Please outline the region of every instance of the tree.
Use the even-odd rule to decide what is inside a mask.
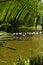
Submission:
[[[0,10],[2,10],[1,13],[0,17],[0,21],[2,21],[2,22],[11,24],[13,31],[17,31],[20,25],[22,28],[22,26],[29,27],[34,26],[35,21],[35,17],[36,18],[38,14],[36,13],[38,13],[37,10],[38,2],[35,0],[19,0],[21,1],[17,0],[13,0],[15,1],[11,1],[1,2],[0,7],[1,5]],[[5,6],[1,6],[4,5],[5,4]],[[10,4],[11,2],[11,6]],[[3,7],[3,11],[2,9]],[[35,3],[35,4],[34,5],[34,3]]]

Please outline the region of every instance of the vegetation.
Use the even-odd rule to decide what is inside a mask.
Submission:
[[[43,34],[42,35],[35,35],[31,37],[29,36],[29,39],[28,40],[23,40],[21,41],[21,40],[13,40],[13,41],[11,41],[9,40],[9,41],[7,41],[0,46],[0,65],[1,65],[2,62],[2,65],[5,64],[4,62],[5,60],[6,64],[8,64],[8,65],[14,65],[14,64],[20,63],[20,61],[18,55],[21,55],[23,59],[21,61],[23,61],[23,63],[25,63],[25,60],[27,62],[29,58],[30,61],[31,57],[32,57],[33,60],[32,61],[33,63],[35,62],[34,58],[36,59],[36,58],[38,58],[39,56],[37,56],[37,55],[40,55],[41,56],[40,54],[42,52],[43,53]],[[36,55],[37,57],[35,57]],[[43,55],[43,54],[42,55]],[[34,56],[34,57],[33,56]],[[34,61],[34,62],[33,62]],[[39,61],[38,61],[39,62]],[[43,65],[43,64],[42,65]]]
[[[43,56],[41,55],[42,56],[31,57],[23,60],[21,56],[12,64],[15,65],[43,65]],[[0,61],[2,62],[0,64],[3,65],[7,65],[8,63],[4,61]]]
[[[3,46],[3,42],[4,43],[7,41],[12,39],[12,34],[10,33],[11,34],[4,32],[1,31],[0,34],[0,46]]]
[[[43,56],[41,55],[42,56],[31,57],[26,60],[24,60],[20,57],[16,63],[13,64],[16,65],[43,65]]]
[[[41,28],[40,26],[42,26],[42,29],[43,31],[43,5],[40,1],[40,0],[35,1],[37,0],[0,0],[0,65],[43,65],[43,54],[41,55],[39,55],[40,51],[42,54],[43,50],[43,41],[42,37],[43,39],[43,34],[40,34],[43,32],[38,32],[36,31],[37,27],[37,25],[41,25],[39,26],[38,30],[39,29]],[[15,61],[14,61],[18,54],[22,55],[21,56]],[[26,59],[22,59],[22,57],[21,57],[23,54],[23,58],[27,56],[28,56],[30,57]],[[33,31],[34,30],[37,32],[31,32],[29,31]],[[11,33],[6,33],[9,32]],[[5,31],[7,32],[4,32]],[[13,33],[14,32],[16,33]],[[11,41],[12,40],[14,41]],[[2,61],[3,60],[5,61]]]
[[[25,27],[28,28],[35,25],[37,20],[38,12],[38,1],[32,0],[28,0],[30,1],[26,0],[25,1],[23,0],[18,1],[20,0],[15,0],[13,1],[4,1],[0,2],[0,30],[2,30],[10,32],[17,32],[18,31],[19,32],[23,25],[24,28],[23,29],[24,31]],[[34,5],[34,3],[35,3],[35,4]]]

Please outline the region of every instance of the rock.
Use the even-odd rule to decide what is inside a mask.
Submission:
[[[17,34],[15,33],[11,34],[14,36]]]
[[[15,33],[15,35],[18,35],[20,33]]]
[[[38,35],[40,33],[36,32],[35,34]]]
[[[34,31],[33,34],[36,34]]]
[[[20,38],[18,37],[14,38],[17,40]]]
[[[21,35],[22,35],[22,31],[21,33],[18,34]]]
[[[39,34],[43,33],[41,32],[40,30]]]

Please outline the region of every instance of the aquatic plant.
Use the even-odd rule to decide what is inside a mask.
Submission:
[[[20,55],[20,57],[15,63],[14,61],[14,65],[43,65],[43,55],[37,55],[39,56],[34,56],[29,58],[28,57],[26,61],[26,58],[24,61],[21,57]]]

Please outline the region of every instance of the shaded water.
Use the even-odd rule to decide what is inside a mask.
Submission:
[[[5,46],[7,46],[11,48],[14,48],[16,50],[12,50],[8,48],[0,46],[0,60],[5,61],[8,63],[10,64],[8,65],[12,65],[14,61],[18,58],[18,55],[20,55],[24,58],[26,58],[30,56],[34,56],[40,54],[40,52],[43,52],[43,34],[41,35],[36,35],[32,37],[27,40],[19,41],[21,40],[17,41],[19,40],[7,41],[6,42],[2,44]]]

